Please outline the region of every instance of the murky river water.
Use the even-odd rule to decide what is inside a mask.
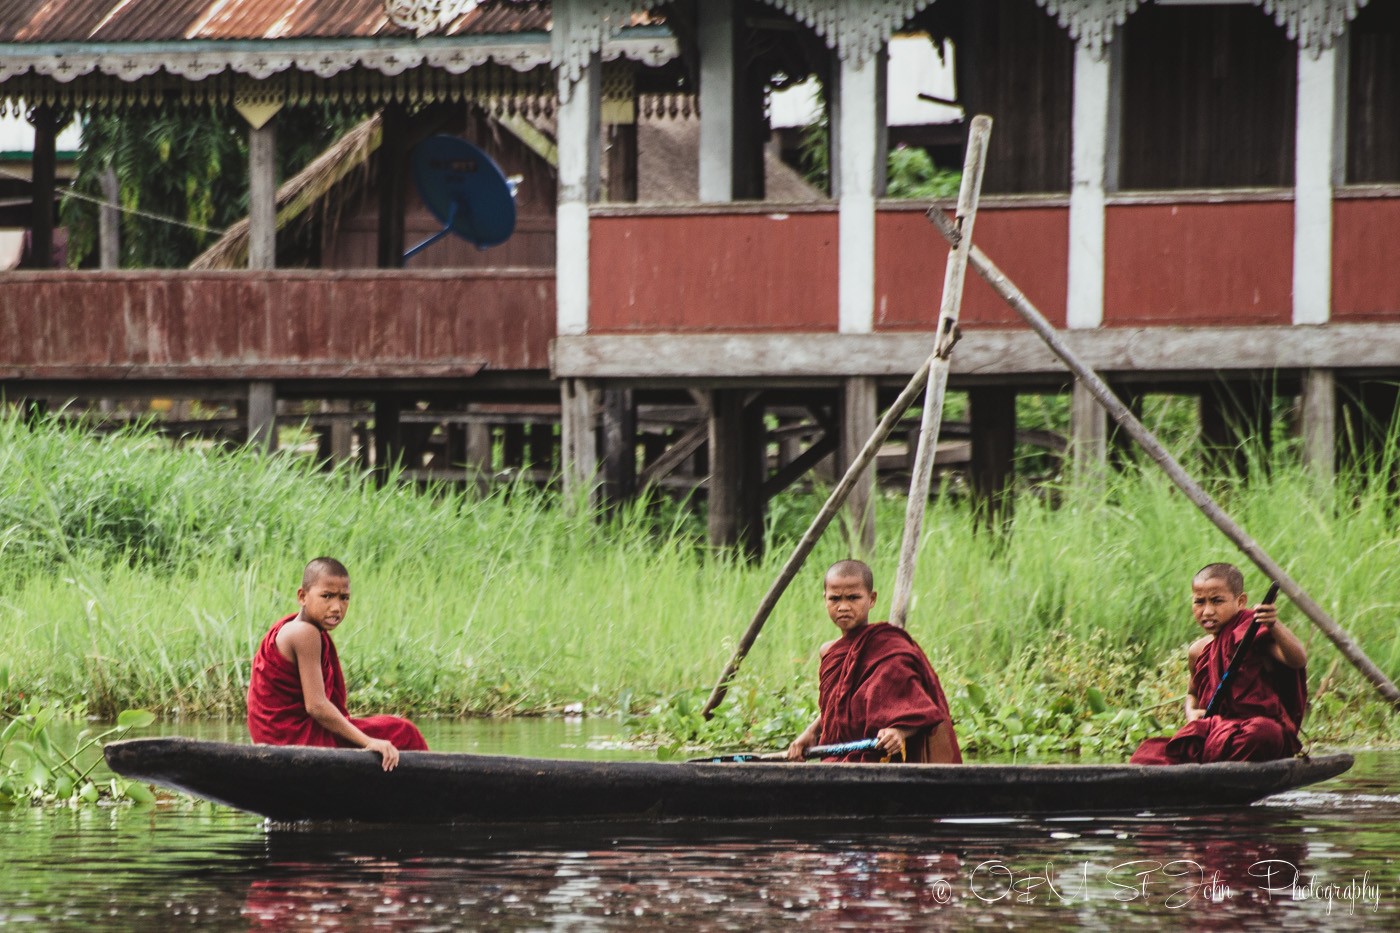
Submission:
[[[193,927],[246,930],[648,929],[671,923],[681,928],[751,930],[809,923],[832,929],[1081,928],[1111,930],[1169,925],[1188,929],[1368,930],[1400,927],[1400,753],[1359,753],[1356,769],[1341,778],[1244,809],[1191,816],[931,821],[867,832],[850,824],[698,829],[639,827],[538,828],[488,832],[466,827],[270,826],[258,818],[208,805],[0,811],[5,857],[0,877],[0,924],[50,929],[154,930]],[[609,744],[606,721],[442,724],[425,730],[434,749],[579,757],[635,757]],[[243,741],[240,727],[176,731]]]

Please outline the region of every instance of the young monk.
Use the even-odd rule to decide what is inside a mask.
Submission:
[[[248,726],[253,742],[268,744],[366,748],[380,755],[385,772],[398,765],[400,750],[427,750],[426,742],[419,731],[409,720],[387,715],[351,719],[347,713],[345,680],[330,633],[344,620],[350,597],[349,573],[342,563],[330,557],[319,557],[307,564],[297,596],[301,611],[277,621],[263,639],[254,657],[248,697]]]
[[[1213,563],[1201,569],[1192,580],[1192,612],[1206,634],[1191,645],[1188,652],[1191,678],[1185,704],[1186,723],[1173,737],[1146,739],[1130,759],[1135,764],[1174,764],[1225,761],[1261,761],[1294,756],[1301,749],[1297,734],[1306,706],[1306,651],[1296,636],[1278,621],[1276,607],[1267,603],[1248,609],[1242,572],[1229,563]],[[1254,643],[1228,681],[1216,714],[1208,717],[1204,713],[1253,619],[1261,622]]]
[[[831,565],[823,579],[827,613],[843,634],[820,649],[819,716],[789,747],[787,758],[801,761],[807,749],[817,744],[833,744],[876,738],[878,748],[829,760],[856,761],[900,760],[914,762],[960,763],[962,759],[946,699],[937,677],[922,650],[904,630],[884,622],[870,623],[869,615],[877,599],[871,569],[862,561],[846,560]]]

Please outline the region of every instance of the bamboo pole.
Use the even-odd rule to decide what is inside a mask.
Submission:
[[[807,529],[762,600],[733,654],[717,681],[702,711],[707,720],[725,697],[729,683],[779,600],[808,557],[828,525],[837,514],[864,471],[873,461],[895,426],[923,388],[936,358],[936,351],[921,366],[883,417]]]
[[[1230,517],[1141,423],[1093,370],[1078,358],[1034,305],[984,253],[974,245],[970,251],[970,262],[981,277],[1027,322],[1115,420],[1149,455],[1178,487],[1270,580],[1279,584],[1280,588],[1366,678],[1391,705],[1400,709],[1400,689],[1377,667],[1354,641],[1249,534]],[[929,218],[951,243],[959,238],[958,230],[940,211],[929,211]]]
[[[961,236],[951,243],[946,265],[941,306],[936,331],[938,344],[925,395],[918,446],[910,483],[903,534],[889,621],[900,628],[905,628],[930,487],[950,366],[950,357],[956,338],[966,270],[986,160],[987,146],[992,126],[991,116],[977,115],[971,123],[958,202],[954,224]]]

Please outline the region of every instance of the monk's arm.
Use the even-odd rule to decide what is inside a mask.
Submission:
[[[1255,613],[1261,624],[1262,628],[1273,635],[1269,653],[1275,660],[1292,669],[1301,669],[1306,666],[1307,658],[1306,650],[1297,636],[1278,620],[1275,606],[1261,604],[1255,608]]]
[[[791,743],[787,751],[787,759],[797,761],[803,760],[806,750],[816,744],[821,729],[821,718],[819,714],[808,727]]]
[[[361,731],[338,710],[325,693],[324,677],[320,661],[321,648],[320,633],[310,624],[296,626],[288,635],[288,644],[298,671],[306,711],[314,721],[335,735],[357,746],[380,754],[384,770],[388,771],[397,766],[399,755],[398,751],[389,741],[372,738]]]
[[[1185,701],[1185,719],[1188,723],[1201,718],[1205,715],[1205,708],[1198,705],[1198,699],[1189,687]],[[1188,672],[1194,670],[1201,654],[1210,641],[1210,637],[1203,637],[1192,644],[1188,652]]]

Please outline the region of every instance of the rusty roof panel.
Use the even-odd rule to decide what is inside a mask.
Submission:
[[[0,43],[141,42],[212,40],[369,37],[407,34],[388,20],[382,0],[3,0],[0,4]],[[486,0],[456,20],[442,33],[448,35],[482,35],[548,31],[552,17],[548,0]]]

